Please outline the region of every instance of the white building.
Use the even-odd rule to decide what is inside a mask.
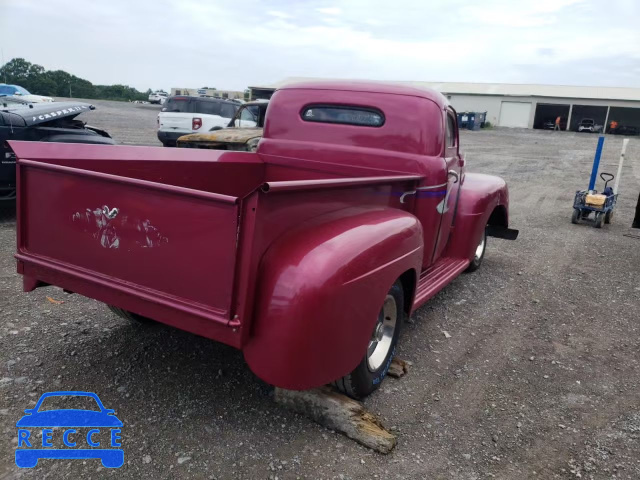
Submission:
[[[546,121],[554,121],[560,115],[563,128],[575,131],[581,120],[585,118],[593,119],[596,124],[608,126],[613,120],[633,133],[634,128],[640,131],[640,88],[570,86],[519,84],[436,82],[420,82],[406,81],[397,83],[419,87],[428,87],[443,93],[458,112],[487,112],[486,120],[497,126],[529,128],[541,128]],[[290,83],[313,80],[321,81],[325,79],[295,77],[286,79],[273,85],[261,87],[250,87],[252,96],[267,97],[279,87]]]

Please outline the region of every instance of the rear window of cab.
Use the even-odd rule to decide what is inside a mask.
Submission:
[[[338,105],[324,105],[309,105],[303,108],[301,112],[301,116],[302,120],[309,122],[351,125],[367,127],[380,127],[385,123],[385,118],[382,112],[378,109],[366,107]]]

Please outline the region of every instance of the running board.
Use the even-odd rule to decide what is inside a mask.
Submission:
[[[425,303],[434,296],[469,266],[470,261],[466,259],[452,258],[443,258],[423,273],[420,277],[412,311]]]

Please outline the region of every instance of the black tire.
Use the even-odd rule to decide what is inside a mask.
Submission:
[[[574,224],[578,224],[582,215],[580,209],[576,208],[574,208],[571,219],[571,222]]]
[[[613,218],[614,214],[615,213],[611,210],[610,210],[605,213],[604,223],[606,224],[610,224]]]
[[[16,189],[8,191],[6,190],[1,193],[0,194],[0,206],[2,206],[8,203],[9,202],[13,202],[15,205],[15,201],[17,197],[17,190],[14,190]]]
[[[15,222],[16,218],[16,204],[15,200],[0,200],[0,224],[5,223]]]
[[[387,355],[378,359],[379,367],[371,368],[370,362],[373,357],[368,354],[373,344],[373,352],[379,344],[383,346],[382,341],[374,341],[373,336],[361,361],[353,371],[332,384],[343,393],[355,399],[361,399],[367,396],[377,389],[386,375],[394,355],[400,332],[405,315],[404,308],[404,295],[401,281],[396,281],[389,291],[378,316],[379,320],[374,328],[374,336],[379,327],[385,320],[383,312],[386,306],[395,312],[395,324],[389,345],[384,347]],[[394,305],[389,301],[390,296],[393,300]]]
[[[134,313],[111,305],[107,305],[110,310],[117,315],[122,318],[133,322],[142,323],[149,323],[153,321],[150,319]]]
[[[486,251],[487,237],[485,228],[481,241],[478,245],[474,257],[465,271],[468,272],[473,272],[479,269],[481,265]],[[482,246],[481,252],[478,252],[478,249]]]
[[[605,215],[602,213],[597,213],[594,220],[594,227],[599,229],[602,228],[602,227],[604,223],[604,219]]]

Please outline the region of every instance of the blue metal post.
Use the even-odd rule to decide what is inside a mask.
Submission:
[[[593,166],[590,180],[588,190],[593,190],[595,187],[596,180],[599,167],[600,160],[603,146],[605,138],[604,135],[599,136]]]

